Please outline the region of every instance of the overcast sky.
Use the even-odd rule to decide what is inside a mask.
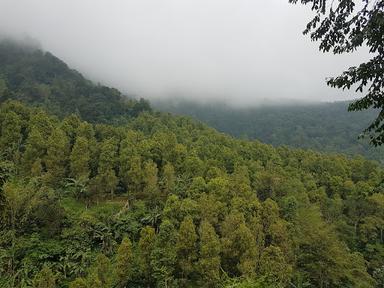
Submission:
[[[148,98],[184,95],[196,99],[229,99],[245,104],[258,103],[262,100],[298,99],[330,101],[355,98],[357,94],[345,93],[326,87],[325,78],[339,73],[348,67],[359,63],[367,56],[360,54],[335,56],[319,52],[316,44],[301,33],[311,15],[309,7],[287,4],[288,0],[80,0],[0,0],[0,29],[4,33],[20,36],[25,35],[38,39],[44,47],[92,80],[116,87],[124,92]]]

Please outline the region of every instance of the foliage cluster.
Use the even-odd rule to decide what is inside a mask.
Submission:
[[[360,154],[367,158],[384,163],[384,147],[373,147],[366,138],[358,139],[362,132],[375,118],[379,112],[373,109],[356,112],[347,112],[350,102],[344,101],[332,103],[321,103],[293,105],[277,105],[242,108],[231,107],[219,103],[201,104],[195,102],[163,100],[157,102],[153,105],[163,111],[168,111],[176,114],[187,115],[199,120],[220,131],[244,139],[257,139],[262,142],[277,146],[286,145],[290,147],[312,149],[319,151],[335,153],[343,153],[351,156]]]
[[[258,287],[382,287],[384,254],[384,200],[383,171],[378,164],[361,158],[349,159],[343,156],[322,154],[310,151],[277,148],[255,141],[236,140],[187,118],[161,113],[143,113],[119,126],[91,124],[71,115],[61,120],[37,108],[31,108],[14,101],[7,101],[0,106],[0,148],[2,152],[0,166],[1,187],[0,192],[0,287]]]
[[[236,140],[187,118],[152,112],[145,101],[124,100],[118,91],[90,83],[50,54],[2,43],[0,47],[0,91],[3,102],[0,109],[0,287],[83,287],[364,287],[384,287],[384,171],[377,163],[360,158],[349,159],[340,155],[331,155],[283,147],[277,148],[255,141]],[[17,99],[37,107],[31,107],[9,99]]]

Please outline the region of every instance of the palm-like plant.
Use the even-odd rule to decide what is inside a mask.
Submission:
[[[160,212],[158,207],[157,206],[153,209],[152,209],[148,215],[140,219],[142,224],[152,226],[157,232],[161,222],[161,212]]]
[[[87,200],[90,196],[88,184],[89,183],[89,179],[85,179],[81,178],[77,179],[73,178],[67,178],[66,181],[65,187],[69,189],[71,193],[76,199],[83,200]],[[88,201],[87,203],[87,208],[88,206]]]

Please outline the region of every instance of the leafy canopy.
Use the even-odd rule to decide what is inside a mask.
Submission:
[[[348,53],[356,51],[360,47],[366,46],[372,56],[370,60],[357,66],[350,67],[339,76],[327,79],[327,84],[332,87],[345,89],[349,89],[354,85],[356,92],[364,92],[366,95],[349,105],[349,111],[356,111],[371,108],[375,108],[380,109],[379,115],[368,127],[365,131],[368,133],[372,144],[376,146],[384,144],[384,79],[383,75],[384,69],[384,1],[354,0],[340,0],[336,1],[318,0],[289,0],[290,4],[299,2],[305,5],[310,4],[312,9],[315,13],[315,17],[307,24],[304,34],[309,34],[311,39],[315,41],[320,41],[319,50],[325,52],[332,52],[336,54]]]

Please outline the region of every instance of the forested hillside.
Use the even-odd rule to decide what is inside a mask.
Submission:
[[[20,44],[12,40],[2,40],[0,43],[0,101],[4,101],[8,99],[16,99],[32,105],[47,108],[50,112],[60,116],[64,116],[73,113],[82,117],[82,119],[93,122],[110,123],[113,118],[116,123],[121,117],[136,116],[141,112],[150,109],[149,103],[143,100],[137,101],[123,96],[118,90],[100,85],[96,85],[84,78],[81,74],[74,70],[68,68],[66,64],[48,52],[45,52],[28,44]]]
[[[238,108],[214,102],[204,104],[188,101],[180,101],[164,100],[153,103],[160,110],[183,115],[189,115],[221,131],[239,138],[256,139],[275,146],[286,145],[293,147],[314,149],[319,151],[344,153],[350,155],[360,154],[370,159],[378,160],[384,164],[384,147],[376,148],[369,144],[369,139],[357,139],[377,116],[378,111],[370,110],[355,112],[347,112],[349,102],[343,102],[308,104],[301,104],[269,105],[251,108]]]
[[[113,120],[114,110],[95,111],[96,115],[104,115],[85,121],[88,115],[81,113],[69,114],[71,109],[40,101],[39,94],[23,92],[23,87],[11,86],[12,73],[7,71],[5,96],[24,101],[7,100],[0,105],[0,287],[82,287],[262,287],[384,287],[384,171],[378,163],[359,157],[349,159],[344,156],[283,147],[275,148],[262,142],[235,139],[189,118],[144,109],[141,113],[117,113],[119,121]],[[75,81],[69,91],[56,86],[55,82],[46,84],[54,92],[47,98],[60,103],[68,99],[77,105],[80,91]],[[25,55],[21,63],[54,57],[37,51]],[[83,111],[97,108],[91,92],[85,96]],[[40,64],[35,63],[25,67],[33,67],[33,75],[38,75]],[[82,79],[89,89],[104,89]],[[30,80],[27,85],[35,86],[42,82]],[[17,65],[8,60],[7,68]],[[20,74],[29,71],[19,66]],[[109,94],[103,94],[106,101]]]
[[[258,142],[236,140],[184,118],[158,114],[143,114],[124,126],[91,125],[75,116],[70,116],[61,121],[40,110],[32,109],[15,102],[9,102],[1,105],[1,147],[3,154],[1,165],[2,192],[1,277],[4,288],[34,283],[35,287],[55,278],[59,286],[86,287],[108,287],[128,285],[132,287],[221,286],[237,287],[235,282],[260,283],[260,287],[286,287],[306,283],[314,287],[374,287],[374,280],[383,281],[383,224],[384,202],[383,171],[374,163],[362,159],[348,160],[344,157],[284,148],[276,149]]]

